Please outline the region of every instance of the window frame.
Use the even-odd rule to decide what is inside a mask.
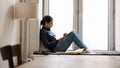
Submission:
[[[115,20],[115,0],[108,0],[108,50],[115,50],[115,22],[114,24]],[[73,30],[82,36],[80,37],[83,37],[83,0],[74,0],[73,5]],[[42,12],[43,16],[45,15],[49,15],[49,0],[43,0],[43,14]],[[74,50],[74,48],[77,49],[77,47],[73,47]]]

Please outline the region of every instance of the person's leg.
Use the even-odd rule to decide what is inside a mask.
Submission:
[[[66,51],[73,41],[74,41],[77,46],[81,48],[87,49],[87,48],[80,38],[80,37],[77,33],[73,32],[70,32],[64,39],[62,42],[58,43],[58,44],[54,49],[54,51]]]
[[[74,37],[73,38],[74,43],[79,47],[82,48],[84,48],[85,51],[87,48],[87,47],[83,42],[80,36],[80,35],[75,32],[72,31],[71,33],[72,33]]]
[[[64,37],[63,41],[57,44],[57,45],[54,49],[55,53],[56,51],[61,52],[65,52],[69,47],[73,41],[73,36],[70,32],[68,35]]]

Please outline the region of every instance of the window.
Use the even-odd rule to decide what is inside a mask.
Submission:
[[[57,39],[61,37],[63,37],[64,32],[65,33],[68,33],[73,30],[73,0],[49,0],[49,14],[53,17],[54,21],[53,19],[54,22],[52,30],[56,35],[56,37]],[[68,50],[71,49],[72,49],[72,47],[71,45],[68,49]]]
[[[108,0],[83,0],[83,39],[85,43],[88,47],[88,48],[92,49],[107,50],[108,46]]]
[[[113,10],[114,9],[110,7],[113,7],[114,3],[112,2],[115,0],[81,0],[83,1],[82,4],[83,2],[83,8],[80,8],[81,9],[79,10],[83,10],[83,18],[80,19],[84,21],[83,22],[82,24],[80,23],[79,25],[84,25],[82,26],[83,32],[83,39],[84,43],[88,46],[88,48],[92,49],[107,50],[109,48],[109,49],[113,48],[114,45],[112,44],[114,39],[113,39],[114,37],[112,33],[115,31],[113,31],[114,27],[112,25],[112,29],[111,26],[113,23],[114,22],[112,18],[114,17],[112,16],[114,16],[112,12]],[[43,11],[43,15],[48,15],[48,14],[52,16],[54,20],[54,25],[52,29],[53,33],[54,31],[57,36],[56,37],[57,39],[63,36],[63,33],[68,33],[73,30],[73,11],[77,11],[76,10],[72,10],[75,8],[79,6],[81,6],[78,2],[82,2],[81,1],[77,0],[42,0],[45,1],[43,9],[44,9]],[[73,7],[73,2],[76,3],[77,1],[77,3],[78,5],[75,4],[74,8]],[[79,29],[78,27],[77,31]],[[108,46],[109,44],[109,47]]]
[[[55,31],[56,36],[57,34],[56,38],[59,38],[63,36],[63,33],[66,33],[64,32],[68,33],[73,30],[73,0],[50,0],[49,3],[49,14],[53,17],[54,21],[54,25],[52,29],[53,31],[54,33]]]

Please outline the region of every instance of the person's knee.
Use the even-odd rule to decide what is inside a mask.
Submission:
[[[74,36],[75,36],[75,32],[73,31],[72,31],[67,35]]]

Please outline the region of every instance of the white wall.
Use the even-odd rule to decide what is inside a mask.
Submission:
[[[14,22],[14,16],[13,18],[14,14],[13,16],[14,12],[14,7],[13,9],[14,3],[17,1],[15,0],[0,0],[0,47],[5,45],[8,44],[12,44],[19,43],[19,23]]]
[[[8,44],[14,44],[19,43],[19,23],[15,22],[14,21],[14,17],[13,16],[14,12],[13,14],[14,8],[13,7],[14,3],[18,1],[19,0],[0,0],[0,47],[4,46]],[[7,61],[4,61],[4,63],[1,57],[1,54],[0,57],[0,68],[8,68]]]
[[[116,40],[116,50],[119,51],[120,51],[120,0],[116,0],[116,21],[115,19],[116,23],[116,38],[115,36]]]

